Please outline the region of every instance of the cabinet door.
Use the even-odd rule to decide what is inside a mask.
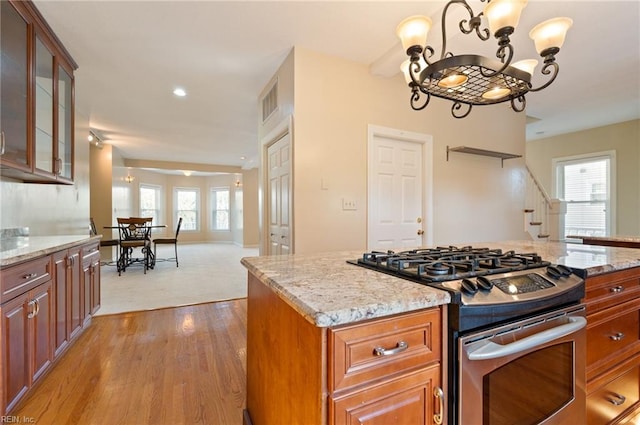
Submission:
[[[386,382],[380,385],[373,385],[332,401],[330,412],[330,424],[335,425],[354,425],[358,424],[377,425],[402,424],[421,425],[434,423],[434,413],[441,413],[440,399],[434,397],[434,389],[440,386],[440,368],[438,364],[429,369],[420,371],[396,380]]]
[[[84,302],[83,297],[84,291],[83,291],[81,275],[82,268],[80,252],[79,248],[69,249],[68,259],[69,269],[68,267],[67,284],[69,307],[68,335],[70,339],[76,336],[82,328],[83,318],[83,310]]]
[[[40,34],[36,34],[35,43],[35,166],[39,173],[43,173],[46,175],[53,175],[55,170],[54,155],[54,80],[54,64],[53,60],[54,56],[50,48]]]
[[[31,169],[30,156],[28,152],[27,123],[28,105],[27,101],[28,69],[28,24],[25,18],[7,1],[0,1],[0,85],[1,89],[0,94],[0,157],[3,164],[9,164],[16,168],[27,170]]]
[[[90,316],[92,307],[91,304],[91,296],[92,276],[93,272],[92,267],[89,263],[88,265],[83,265],[82,281],[83,289],[83,299],[82,312],[83,324],[89,320],[91,316]]]
[[[47,283],[39,286],[35,289],[31,291],[30,302],[35,309],[32,313],[30,321],[31,331],[31,351],[33,354],[33,370],[31,378],[31,383],[35,382],[50,365],[53,358],[53,349],[54,335],[53,326],[54,322],[53,293],[53,286],[51,280]]]
[[[57,90],[56,94],[57,104],[57,124],[56,131],[57,137],[56,152],[56,156],[58,163],[57,169],[58,178],[73,181],[74,148],[73,137],[73,127],[74,123],[73,116],[73,83],[72,72],[65,69],[62,65],[58,65],[57,70]]]
[[[100,306],[101,277],[100,270],[100,258],[99,254],[94,257],[94,261],[92,262],[91,271],[91,315],[95,314],[99,310]]]
[[[2,385],[3,396],[2,405],[3,409],[2,415],[12,408],[28,390],[30,379],[28,356],[29,330],[29,314],[32,307],[29,303],[28,294],[24,294],[2,305],[2,323],[1,327],[2,337],[2,367],[3,371],[2,376],[3,380]]]
[[[55,350],[54,355],[57,356],[67,345],[69,340],[69,336],[67,328],[68,316],[70,311],[68,307],[69,303],[68,297],[69,293],[67,278],[67,250],[53,255],[54,273],[54,289],[55,303],[54,332]]]

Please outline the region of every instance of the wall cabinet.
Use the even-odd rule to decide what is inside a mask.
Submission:
[[[98,243],[94,242],[81,246],[77,246],[6,268],[0,269],[0,308],[2,322],[0,326],[0,375],[1,379],[0,394],[0,417],[9,413],[48,369],[54,359],[61,355],[73,340],[90,321],[84,314],[85,299],[83,265],[90,264],[88,268],[90,300],[99,299],[99,295],[91,291],[99,291],[100,274],[99,261],[94,259],[98,250]],[[87,310],[91,315],[100,305],[92,302]]]
[[[640,268],[632,268],[587,278],[585,303],[587,308],[587,425],[599,425],[620,423],[640,409]]]
[[[2,270],[3,301],[0,307],[2,320],[0,327],[2,355],[2,415],[13,407],[42,375],[50,365],[53,359],[54,329],[54,297],[49,258],[29,264]]]
[[[2,58],[0,68],[3,89],[0,93],[0,164],[2,175],[28,182],[73,183],[74,147],[74,71],[77,65],[42,17],[31,1],[1,1],[0,18],[0,34]]]

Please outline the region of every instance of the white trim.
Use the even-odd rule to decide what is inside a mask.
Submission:
[[[610,235],[617,235],[617,179],[616,150],[603,151],[574,155],[564,157],[552,158],[552,198],[558,198],[558,192],[559,185],[557,171],[558,163],[577,162],[583,160],[604,158],[609,159],[609,203],[607,212],[608,218],[608,230]]]
[[[433,229],[434,224],[433,213],[433,136],[426,134],[413,132],[369,124],[368,127],[367,152],[367,205],[369,205],[369,155],[373,141],[376,136],[387,137],[394,139],[416,143],[421,143],[423,146],[423,189],[424,193],[422,209],[422,214],[425,234],[424,239],[426,245],[430,247],[433,243],[434,234]],[[367,209],[367,246],[369,246],[369,209]]]
[[[291,156],[290,160],[291,168],[290,201],[291,210],[290,215],[290,253],[294,254],[295,229],[294,222],[294,213],[295,209],[293,205],[294,199],[294,187],[295,183],[294,172],[294,152],[293,129],[293,115],[287,115],[270,131],[260,139],[260,176],[258,184],[258,201],[259,221],[258,225],[260,238],[259,245],[259,254],[265,256],[268,251],[269,235],[269,229],[265,224],[267,220],[265,183],[268,179],[268,158],[267,151],[270,146],[288,134],[290,137],[290,152]]]

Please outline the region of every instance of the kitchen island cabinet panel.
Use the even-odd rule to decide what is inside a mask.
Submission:
[[[445,320],[442,307],[430,308],[331,327],[319,327],[297,311],[271,287],[249,272],[248,285],[247,350],[247,407],[244,418],[245,424],[259,425],[274,424],[298,424],[313,425],[410,423],[414,425],[434,423],[434,413],[442,413],[441,399],[434,395],[434,389],[442,384],[442,327]]]
[[[331,424],[336,425],[354,425],[358,424],[375,425],[400,424],[432,424],[435,409],[439,409],[433,401],[434,389],[440,386],[440,368],[437,364],[431,368],[412,373],[399,379],[372,386],[364,391],[360,391],[338,398],[331,400],[330,408]]]
[[[586,372],[587,376],[587,425],[595,425],[624,423],[625,419],[636,413],[640,407],[640,290],[640,267],[634,267],[586,278],[587,334]]]
[[[247,407],[253,425],[282,424],[325,424],[327,391],[323,377],[325,373],[325,356],[324,352],[326,333],[324,329],[314,326],[287,304],[271,290],[249,273],[248,288],[247,337]]]

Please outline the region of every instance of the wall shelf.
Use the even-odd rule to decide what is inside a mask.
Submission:
[[[449,152],[457,152],[476,155],[493,157],[501,159],[501,164],[503,168],[504,165],[504,160],[507,159],[519,158],[523,156],[514,154],[513,154],[482,149],[464,146],[452,147],[447,146],[447,162],[449,159]]]

